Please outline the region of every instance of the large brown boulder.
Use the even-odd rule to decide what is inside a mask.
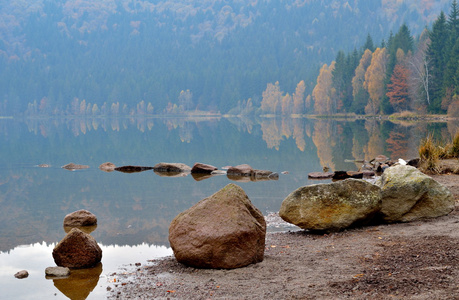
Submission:
[[[88,226],[92,226],[97,225],[97,217],[92,213],[86,210],[80,210],[73,212],[66,215],[63,222],[64,227],[73,227]]]
[[[261,262],[264,258],[266,223],[262,214],[251,202],[243,189],[234,184],[230,184],[211,196],[202,200],[186,211],[175,217],[170,226],[169,233],[169,240],[175,256],[178,261],[186,265],[198,268],[218,268],[229,269],[243,267],[253,263]]]
[[[102,251],[94,238],[88,234],[83,232],[77,228],[73,228],[55,247],[52,254],[55,262],[57,266],[80,269],[83,268],[89,268],[95,266],[101,261],[102,255]]]
[[[195,163],[191,170],[192,175],[193,174],[196,173],[209,174],[218,169],[217,167],[211,165],[200,163]]]
[[[364,224],[372,220],[373,216],[381,209],[381,189],[377,186],[365,181],[356,179],[345,179],[347,180],[326,184],[319,184],[302,187],[294,191],[283,200],[279,213],[280,217],[287,222],[291,223],[298,226],[303,229],[318,231],[335,231],[344,229],[354,225]]]
[[[382,175],[375,183],[382,188],[382,204],[381,213],[385,222],[407,222],[427,218],[434,218],[448,214],[455,208],[455,201],[453,195],[447,188],[414,167],[406,165],[397,165],[386,169]]]

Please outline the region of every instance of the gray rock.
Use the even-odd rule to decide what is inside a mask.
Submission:
[[[354,225],[364,224],[370,221],[373,217],[381,208],[381,189],[377,186],[365,181],[356,179],[347,179],[343,181],[339,181],[327,184],[319,184],[302,187],[296,190],[286,197],[282,203],[279,213],[280,217],[287,222],[291,223],[307,230],[330,231],[335,231],[344,229]]]
[[[13,276],[19,279],[23,279],[28,277],[29,275],[28,271],[26,270],[22,270],[18,272]]]
[[[70,275],[70,269],[66,267],[47,267],[45,270],[45,272],[46,276],[55,277],[66,277]]]
[[[93,214],[90,212],[86,210],[80,210],[73,212],[66,215],[63,222],[64,227],[71,227],[90,226],[97,225],[97,217]]]
[[[102,255],[102,251],[93,237],[88,234],[83,232],[77,228],[73,228],[55,247],[52,254],[55,262],[57,266],[67,267],[79,269],[92,267],[96,265],[101,261]]]
[[[88,167],[90,166],[77,164],[71,163],[68,164],[61,167],[68,170],[74,170],[85,169],[90,168]]]
[[[157,164],[152,169],[156,172],[189,172],[191,171],[191,167],[188,166],[188,165],[181,163],[166,163],[162,162]]]
[[[381,177],[374,183],[382,188],[382,204],[381,213],[385,222],[407,222],[427,218],[433,218],[449,214],[454,208],[455,201],[453,195],[447,188],[436,181],[432,178],[424,174],[414,167],[405,165],[397,165],[386,169]]]
[[[200,163],[195,163],[191,170],[191,173],[198,173],[209,174],[218,169],[217,167],[211,165]]]
[[[107,172],[111,172],[115,170],[116,166],[116,165],[110,162],[104,162],[106,163],[102,163],[99,167],[100,170]]]
[[[230,184],[209,197],[202,200],[186,211],[175,217],[170,226],[169,233],[169,240],[175,256],[178,261],[186,265],[199,268],[218,268],[229,269],[243,267],[253,263],[261,262],[264,258],[266,223],[262,214],[250,201],[245,192],[238,185]]]

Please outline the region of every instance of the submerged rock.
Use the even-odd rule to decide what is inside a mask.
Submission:
[[[136,173],[145,171],[154,169],[152,168],[154,167],[136,166],[123,166],[113,169],[116,171],[122,172],[125,173]]]
[[[327,184],[319,184],[302,187],[294,191],[283,200],[279,213],[280,217],[284,220],[306,230],[335,231],[344,229],[354,225],[364,224],[372,220],[373,216],[381,209],[381,189],[377,186],[363,180],[353,179],[345,180]]]
[[[246,164],[243,164],[239,165],[230,167],[227,171],[227,175],[232,176],[251,176],[252,172],[254,171],[252,167],[250,165]]]
[[[26,270],[22,270],[20,271],[16,273],[15,273],[14,277],[16,277],[18,279],[23,279],[28,277],[29,275],[28,271]]]
[[[73,227],[88,226],[92,226],[97,225],[97,217],[92,213],[86,210],[80,210],[73,212],[66,215],[63,222],[64,227]]]
[[[157,164],[152,169],[156,172],[189,172],[191,171],[191,167],[188,166],[188,165],[181,163],[166,163],[162,162]]]
[[[102,164],[99,167],[100,170],[107,172],[111,172],[115,170],[116,166],[116,165],[110,162],[106,162]]]
[[[382,188],[382,203],[381,214],[385,222],[407,222],[425,218],[433,218],[449,214],[455,208],[455,201],[453,195],[447,188],[414,167],[406,165],[398,165],[386,169],[382,176],[374,183]]]
[[[61,167],[64,169],[71,170],[73,170],[86,169],[90,167],[87,165],[83,165],[71,163],[68,164]]]
[[[202,200],[186,211],[175,217],[170,226],[169,233],[169,240],[175,256],[178,261],[186,265],[198,268],[218,268],[229,269],[243,267],[253,263],[261,262],[264,258],[266,223],[262,214],[251,202],[243,189],[234,184],[230,184],[209,197]]]
[[[47,267],[45,270],[45,275],[51,277],[66,277],[70,275],[70,269],[66,267]]]
[[[218,169],[217,167],[211,165],[200,163],[195,163],[191,170],[191,172],[192,174],[197,173],[205,174],[209,174]]]
[[[101,261],[102,255],[102,251],[94,238],[88,234],[83,232],[77,228],[73,228],[55,247],[52,254],[55,262],[57,266],[73,268],[89,268],[95,266]]]

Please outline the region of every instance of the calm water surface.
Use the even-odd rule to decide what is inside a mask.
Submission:
[[[289,193],[301,186],[319,183],[307,179],[308,172],[321,171],[324,165],[334,170],[356,170],[359,164],[346,162],[355,159],[370,159],[381,153],[393,158],[411,158],[416,156],[419,141],[429,132],[447,138],[458,129],[458,123],[395,123],[387,121],[361,120],[354,121],[291,119],[187,119],[127,118],[123,119],[53,119],[49,120],[29,119],[24,120],[0,119],[0,285],[1,299],[63,299],[79,297],[94,299],[105,298],[107,286],[112,285],[115,278],[112,274],[121,270],[124,265],[137,263],[146,264],[148,260],[172,254],[168,242],[168,225],[176,215],[230,183],[236,183],[244,189],[253,203],[266,215],[278,211],[282,201]],[[52,248],[66,235],[61,223],[65,215],[78,209],[86,209],[98,216],[98,227],[91,233],[101,246],[103,253],[102,264],[89,272],[66,279],[54,280],[45,279],[44,268],[55,265],[52,256]],[[191,176],[163,177],[150,170],[139,173],[103,172],[97,168],[103,162],[112,162],[118,166],[129,165],[152,166],[160,162],[181,162],[191,166],[196,162],[211,164],[219,168],[246,163],[257,169],[269,170],[280,173],[279,180],[254,182],[248,181],[235,182],[224,176],[216,176],[200,181]],[[71,171],[60,168],[70,162],[87,165],[90,169]],[[17,280],[13,275],[24,268],[30,274],[27,279]],[[38,164],[49,164],[49,168],[39,168]]]

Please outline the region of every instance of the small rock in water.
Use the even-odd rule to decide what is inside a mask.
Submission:
[[[70,269],[66,267],[47,267],[45,270],[45,272],[46,276],[59,277],[66,277],[70,275]]]
[[[48,164],[39,164],[38,167],[44,168],[48,168],[51,166]]]
[[[29,275],[28,271],[24,270],[20,270],[22,271],[17,272],[14,276],[19,279],[23,279],[28,277]]]
[[[68,170],[69,170],[86,169],[90,167],[86,165],[82,165],[71,163],[68,164],[61,167]]]

